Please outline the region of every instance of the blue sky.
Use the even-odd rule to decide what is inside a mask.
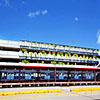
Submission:
[[[63,44],[77,46],[83,47],[96,48],[100,49],[100,4],[100,0],[0,0],[0,39],[15,40],[25,40],[29,39],[30,41],[45,42],[50,43]],[[27,38],[27,34],[29,34],[29,38]],[[98,44],[97,42],[98,40]]]

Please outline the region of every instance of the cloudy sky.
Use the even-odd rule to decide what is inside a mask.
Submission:
[[[0,39],[15,40],[27,40],[34,41],[51,43],[62,44],[78,46],[85,47],[96,48],[100,49],[100,0],[0,0]]]

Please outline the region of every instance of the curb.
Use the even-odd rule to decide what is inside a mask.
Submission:
[[[38,93],[52,93],[61,92],[61,90],[59,89],[51,89],[49,90],[32,90],[20,91],[12,91],[4,92],[0,92],[0,96],[11,95],[23,94],[27,94]]]
[[[71,91],[100,91],[100,88],[73,88],[71,89],[69,90]]]

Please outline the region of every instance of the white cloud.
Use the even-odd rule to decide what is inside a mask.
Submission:
[[[5,6],[6,6],[10,7],[10,3],[9,0],[4,0],[5,4]]]
[[[100,34],[98,37],[97,44],[100,44]]]
[[[40,15],[40,11],[37,11],[36,13],[35,11],[35,15]]]
[[[35,17],[35,13],[33,12],[29,12],[28,17],[33,18],[31,17]]]
[[[29,12],[28,17],[32,18],[33,17],[40,15],[40,11],[36,11],[38,12]]]
[[[100,28],[97,33],[97,39],[98,37],[97,44],[100,44]]]
[[[77,21],[79,20],[78,17],[75,17],[74,20]]]
[[[4,0],[4,4],[2,6],[13,8],[14,7],[10,4],[10,0]]]
[[[0,1],[0,6],[2,6],[2,3]]]
[[[23,4],[25,4],[25,1],[20,2]]]
[[[41,13],[44,15],[48,13],[48,11],[47,10],[43,10]]]
[[[45,15],[49,12],[47,10],[39,11],[39,10],[35,12],[29,12],[27,16],[31,18],[36,17],[34,16]]]
[[[40,15],[40,11],[35,11],[37,12],[30,12],[28,13],[28,17],[32,18],[33,17]]]
[[[97,32],[97,38],[100,34],[100,28]]]

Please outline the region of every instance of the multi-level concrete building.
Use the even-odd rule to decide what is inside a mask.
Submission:
[[[71,46],[54,44],[44,43],[39,42],[23,41],[16,41],[0,40],[0,82],[81,82],[86,81],[84,82],[91,81],[95,81],[95,82],[100,80],[100,71],[99,64],[100,54],[98,49],[87,48]]]

